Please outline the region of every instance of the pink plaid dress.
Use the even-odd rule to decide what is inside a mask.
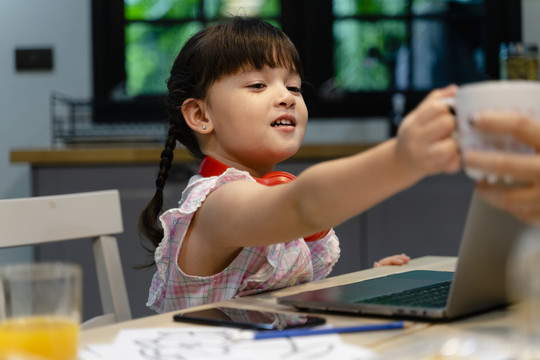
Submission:
[[[212,276],[193,276],[185,273],[176,265],[183,240],[193,216],[208,194],[228,182],[238,180],[255,180],[246,172],[230,168],[223,175],[205,178],[199,175],[192,177],[182,196],[179,207],[168,210],[160,218],[164,231],[164,237],[154,254],[157,267],[150,288],[147,306],[158,312],[164,312],[182,309],[199,305],[226,300],[241,296],[277,289],[324,278],[330,273],[340,254],[339,241],[332,229],[324,239],[307,243],[302,239],[267,246],[253,247],[244,247],[227,268]]]

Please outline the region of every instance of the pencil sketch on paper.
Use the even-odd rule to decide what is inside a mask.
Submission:
[[[324,358],[335,351],[335,344],[331,342],[318,341],[307,344],[294,338],[285,338],[279,340],[280,345],[278,349],[275,348],[275,341],[268,345],[266,341],[256,341],[237,340],[229,331],[216,329],[218,330],[200,332],[200,330],[176,331],[159,331],[154,338],[134,340],[135,344],[139,350],[140,357],[147,360],[192,359],[193,353],[205,359],[223,359],[223,356],[239,354],[252,350],[276,353],[279,352],[279,359],[292,360],[307,358],[315,360]],[[254,352],[250,352],[251,358]]]
[[[360,347],[352,346],[342,343],[338,335],[328,335],[308,337],[280,338],[265,340],[239,340],[239,333],[246,334],[245,330],[221,328],[188,327],[190,328],[171,328],[132,330],[123,330],[110,346],[99,346],[92,349],[94,354],[98,352],[102,354],[103,358],[115,358],[111,356],[120,356],[134,360],[194,360],[203,359],[207,360],[216,359],[252,360],[255,353],[259,360],[270,359],[297,360],[333,360],[337,358],[341,360],[368,360],[375,359],[374,354]]]

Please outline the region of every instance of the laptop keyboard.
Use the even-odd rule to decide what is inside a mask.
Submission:
[[[356,302],[359,303],[387,305],[407,306],[414,307],[435,308],[444,307],[446,304],[450,288],[451,281],[449,281],[427,286],[403,291],[391,294],[361,300]]]

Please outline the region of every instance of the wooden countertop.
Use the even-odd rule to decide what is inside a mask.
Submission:
[[[159,161],[162,147],[157,145],[144,145],[109,144],[103,145],[74,146],[58,148],[31,148],[11,149],[10,154],[10,163],[27,163],[34,166],[75,165],[104,164],[154,164]],[[376,144],[308,144],[302,146],[292,160],[320,160],[336,158],[351,155],[368,149]],[[174,161],[186,163],[197,162],[185,148],[175,150]]]

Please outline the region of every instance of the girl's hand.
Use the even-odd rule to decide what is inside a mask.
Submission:
[[[492,185],[482,182],[477,185],[477,191],[487,202],[511,213],[522,221],[540,226],[540,124],[515,112],[483,112],[476,120],[474,124],[475,128],[483,132],[491,132],[501,134],[509,134],[529,145],[536,149],[536,154],[514,154],[494,152],[469,151],[464,158],[465,163],[468,167],[480,170],[486,173],[495,174],[500,176],[509,175],[516,181],[523,183],[523,186],[508,186]]]
[[[374,268],[382,266],[397,265],[403,265],[408,263],[410,259],[410,257],[405,254],[401,253],[403,254],[389,256],[382,259],[378,261],[374,262],[373,266]]]
[[[413,111],[406,116],[398,131],[396,151],[396,157],[418,176],[422,177],[440,172],[455,173],[460,169],[460,159],[457,142],[452,135],[456,127],[454,118],[448,106],[443,102],[444,98],[455,97],[457,86],[451,85],[444,88],[432,91]]]

